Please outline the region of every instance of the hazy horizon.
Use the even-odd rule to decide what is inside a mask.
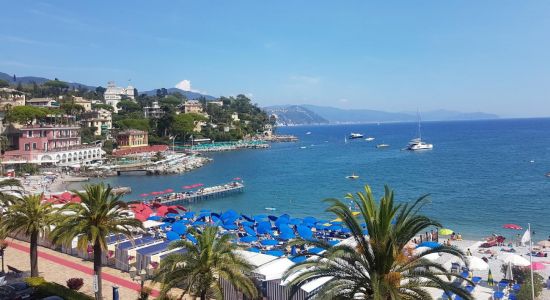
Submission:
[[[179,1],[172,3],[138,3],[127,1],[108,2],[24,1],[4,3],[7,13],[0,20],[0,71],[19,76],[38,76],[103,86],[112,79],[122,86],[129,82],[141,91],[164,87],[178,87],[215,96],[245,94],[261,105],[309,104],[347,109],[370,109],[394,112],[444,110],[493,113],[505,117],[549,117],[550,65],[549,41],[545,37],[550,35],[550,2],[507,2],[497,1],[454,3],[436,1],[379,3],[318,1],[314,4],[289,1],[270,3],[251,1],[209,3],[193,1]]]

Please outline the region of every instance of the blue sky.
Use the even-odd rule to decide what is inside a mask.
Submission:
[[[351,108],[364,108],[397,111],[444,109],[493,112],[505,116],[550,116],[550,2],[544,1],[241,1],[36,1],[17,0],[4,3],[0,20],[0,71],[21,76],[34,75],[105,86],[110,79],[124,85],[130,80],[140,90],[174,86],[185,79],[190,82],[190,89],[206,92],[214,96],[246,93],[261,105],[305,103]]]

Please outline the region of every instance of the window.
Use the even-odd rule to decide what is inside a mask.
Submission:
[[[25,151],[30,151],[30,144],[25,144],[25,145],[24,148],[25,146]]]
[[[33,150],[36,150],[37,149],[37,145],[38,144],[34,143],[31,145],[33,146]]]
[[[28,137],[32,137],[33,136],[33,132],[34,131],[30,130],[28,132]]]

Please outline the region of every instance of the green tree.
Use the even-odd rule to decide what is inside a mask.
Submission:
[[[89,245],[93,245],[94,264],[94,274],[97,275],[99,289],[95,295],[97,300],[102,299],[102,286],[101,275],[103,251],[107,251],[107,244],[106,237],[112,234],[123,234],[132,239],[132,232],[143,228],[142,223],[130,216],[127,204],[121,200],[121,195],[115,195],[110,187],[103,184],[89,185],[85,187],[85,192],[81,192],[73,191],[81,198],[81,203],[68,203],[60,211],[71,212],[63,218],[52,232],[51,236],[54,243],[59,244],[70,245],[72,241],[75,237],[79,237],[77,245],[79,249],[86,250]]]
[[[336,199],[325,200],[331,205],[327,210],[338,216],[351,231],[354,244],[342,244],[332,247],[323,241],[301,241],[297,243],[308,243],[326,249],[314,260],[307,260],[292,266],[283,277],[290,280],[290,284],[295,290],[310,281],[319,278],[331,277],[315,294],[322,299],[357,299],[390,300],[406,299],[415,300],[432,300],[429,292],[424,289],[429,287],[456,294],[465,299],[473,299],[471,295],[460,287],[453,285],[451,279],[458,278],[469,281],[456,274],[450,273],[441,264],[427,260],[425,256],[432,253],[446,253],[464,259],[462,252],[456,248],[447,246],[440,246],[416,255],[407,252],[405,245],[419,234],[431,226],[442,227],[440,223],[417,213],[426,201],[426,195],[411,203],[403,204],[395,204],[393,191],[386,186],[384,195],[377,204],[369,186],[365,186],[365,191],[355,195],[350,194],[346,195],[359,209],[360,215],[356,218],[346,203]],[[365,235],[358,219],[365,223],[368,231],[368,239]]]
[[[143,118],[141,119],[126,119],[118,120],[116,123],[116,127],[123,129],[136,129],[145,131],[149,131],[150,126],[149,121],[148,119]]]
[[[64,111],[67,115],[75,115],[80,114],[85,111],[85,108],[81,105],[69,102],[66,102],[60,105],[60,109]]]
[[[142,107],[137,103],[131,100],[121,100],[117,105],[117,107],[121,109],[124,112],[129,112],[127,113],[142,111]]]
[[[160,105],[175,107],[181,104],[182,104],[182,99],[177,97],[173,95],[170,95],[163,97],[159,102]]]
[[[62,94],[67,92],[69,88],[68,84],[55,78],[55,80],[50,80],[43,83],[43,85],[49,92],[51,94],[58,96]]]
[[[180,287],[183,291],[182,296],[186,294],[196,295],[202,299],[223,298],[222,289],[219,282],[219,278],[225,279],[249,298],[257,298],[258,292],[252,280],[248,277],[253,268],[245,259],[235,252],[237,246],[230,241],[235,237],[228,234],[220,234],[217,226],[208,226],[200,233],[191,227],[190,233],[196,236],[197,243],[195,244],[188,240],[181,240],[173,242],[169,248],[184,248],[186,252],[171,254],[163,259],[155,280],[161,283],[161,295],[165,296],[173,287]]]
[[[50,227],[54,222],[55,210],[50,202],[42,203],[42,194],[37,194],[13,199],[13,202],[7,208],[0,221],[0,227],[3,232],[8,232],[15,235],[20,234],[24,234],[30,238],[30,255],[31,277],[36,277],[39,275],[38,268],[38,241],[39,235],[45,236],[50,231]]]
[[[0,79],[0,88],[9,87],[10,85],[8,81]]]
[[[175,115],[171,124],[170,130],[175,136],[180,137],[184,139],[188,134],[192,133],[195,127],[196,122],[200,121],[204,121],[207,119],[201,115],[191,113],[187,114],[183,114]]]
[[[110,105],[102,103],[95,103],[97,104],[92,104],[92,109],[104,109],[109,111],[112,112],[114,111],[114,108]]]
[[[37,107],[29,106],[17,106],[10,109],[5,119],[9,122],[13,122],[27,125],[31,125],[35,120],[41,119],[46,117],[48,113],[46,109]]]

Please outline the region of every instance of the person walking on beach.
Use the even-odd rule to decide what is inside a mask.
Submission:
[[[470,248],[468,248],[466,254],[468,256],[472,256],[472,252],[471,252]]]

